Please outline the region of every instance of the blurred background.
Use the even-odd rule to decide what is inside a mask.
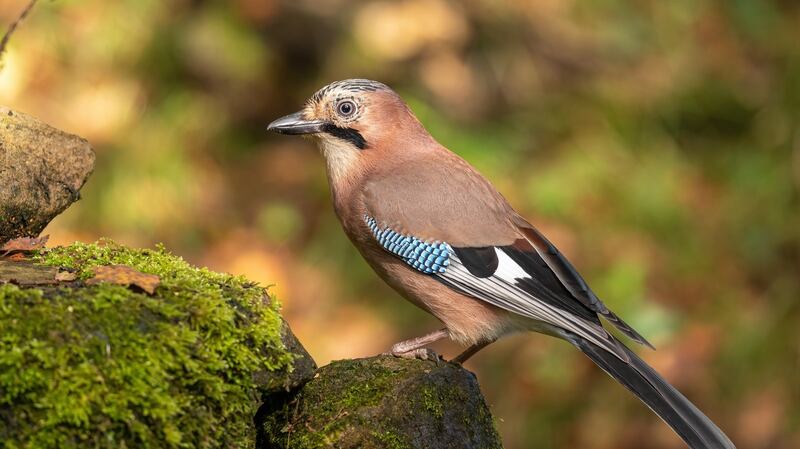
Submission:
[[[47,229],[54,244],[108,237],[136,247],[161,242],[193,263],[245,276],[269,286],[280,299],[289,323],[319,364],[386,351],[391,343],[435,329],[439,323],[399,298],[372,273],[344,236],[333,213],[321,158],[309,141],[265,133],[267,122],[296,110],[316,89],[334,80],[355,77],[378,79],[397,89],[436,138],[471,162],[570,257],[601,298],[659,348],[641,355],[708,414],[743,448],[800,448],[800,38],[800,4],[792,1],[704,0],[640,1],[514,0],[290,1],[260,0],[62,0],[40,2],[12,39],[0,73],[0,103],[90,139],[99,156],[96,170],[78,202]],[[478,377],[507,448],[681,448],[682,442],[648,410],[569,345],[543,336],[523,335],[495,343],[466,364]],[[2,28],[15,18],[28,0],[0,1]],[[450,358],[460,349],[444,343],[435,348]]]

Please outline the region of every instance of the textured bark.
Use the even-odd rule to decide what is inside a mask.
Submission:
[[[54,267],[37,265],[30,261],[13,261],[0,258],[0,284],[7,283],[12,283],[21,286],[32,286],[55,285],[59,283],[56,279],[58,268]]]
[[[17,237],[38,235],[51,220],[79,198],[79,191],[93,170],[95,159],[93,150],[85,139],[53,128],[29,116],[0,107],[0,243]]]
[[[256,417],[258,436],[256,449],[365,448],[409,449],[414,448],[436,449],[441,448],[486,449],[502,447],[489,410],[481,394],[475,376],[456,364],[400,359],[388,355],[365,359],[338,361],[319,369],[313,380],[291,394],[270,396]]]

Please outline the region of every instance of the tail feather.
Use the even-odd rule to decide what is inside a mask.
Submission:
[[[686,443],[692,449],[735,449],[735,445],[730,440],[714,423],[640,358],[621,344],[630,357],[630,362],[625,362],[617,356],[574,334],[568,333],[565,337],[576,346],[596,364],[632,392],[672,428]]]
[[[655,347],[644,337],[619,317],[611,311],[606,309],[604,312],[600,312],[601,315],[623,333],[627,336],[635,341],[652,349],[655,350]]]

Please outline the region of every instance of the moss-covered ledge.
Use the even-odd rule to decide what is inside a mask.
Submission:
[[[242,278],[196,268],[163,250],[132,250],[108,241],[95,244],[78,244],[44,251],[28,262],[6,261],[0,274],[0,448],[244,448],[253,446],[253,417],[264,397],[297,387],[313,376],[314,363],[281,319],[276,301],[268,296],[266,290]],[[153,296],[118,284],[87,285],[96,266],[121,264],[162,278]],[[74,274],[74,280],[46,282],[64,269]],[[36,282],[26,282],[26,275]]]
[[[381,356],[366,359],[339,361],[318,369],[279,315],[277,302],[264,289],[244,279],[193,267],[161,248],[134,250],[106,241],[46,250],[24,260],[0,258],[0,449],[143,448],[236,448],[277,449],[342,448],[434,449],[441,448],[490,449],[502,447],[491,416],[474,376],[459,365]],[[161,278],[153,294],[131,286],[90,282],[100,266],[123,265]]]
[[[272,396],[255,417],[259,434],[256,449],[309,449],[314,448],[361,449],[491,449],[502,448],[492,417],[473,374],[456,364],[395,358],[391,356],[379,356],[366,359],[338,361],[319,369],[315,378],[293,393]]]

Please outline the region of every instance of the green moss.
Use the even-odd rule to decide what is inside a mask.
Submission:
[[[324,367],[314,380],[304,391],[302,397],[298,398],[314,408],[315,419],[303,422],[290,422],[287,429],[289,448],[313,448],[326,447],[338,439],[341,433],[348,427],[349,423],[344,417],[343,412],[378,405],[388,390],[392,389],[393,371],[381,368],[364,370],[359,360],[344,360],[337,363],[338,368],[336,376],[327,376]],[[289,409],[278,415],[279,419],[288,418]],[[304,432],[294,433],[294,427],[302,425]],[[314,429],[310,432],[305,432],[309,429]],[[335,395],[329,394],[336,391]],[[269,424],[275,426],[275,422]]]
[[[435,417],[438,418],[442,418],[444,414],[442,402],[443,398],[441,392],[443,390],[436,390],[427,386],[422,389],[422,395],[423,407]]]
[[[77,288],[22,289],[10,284],[0,286],[0,449],[31,448],[227,448],[252,446],[252,418],[261,400],[254,378],[258,373],[288,369],[293,358],[280,341],[281,321],[275,301],[268,301],[265,290],[243,279],[196,268],[160,248],[153,250],[133,250],[105,241],[94,244],[80,244],[44,251],[37,256],[38,262],[73,269],[85,280],[97,265],[127,264],[143,272],[159,275],[162,282],[153,297],[123,287],[107,284]]]
[[[390,431],[382,431],[378,432],[373,432],[373,436],[379,441],[384,448],[389,449],[408,449],[409,447],[405,440],[401,437],[395,433]]]

